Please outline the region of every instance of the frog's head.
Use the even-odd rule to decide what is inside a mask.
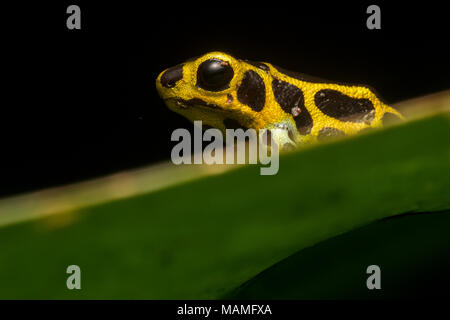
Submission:
[[[202,120],[204,124],[220,129],[241,127],[258,129],[264,128],[278,116],[283,117],[283,113],[277,114],[277,109],[272,110],[270,101],[274,99],[267,94],[266,86],[271,86],[270,68],[268,64],[256,63],[237,59],[223,52],[211,52],[204,55],[165,70],[157,77],[156,84],[157,90],[169,108],[192,121]]]

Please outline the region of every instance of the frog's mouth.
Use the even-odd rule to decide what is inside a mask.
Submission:
[[[167,101],[165,102],[169,102],[178,107],[182,109],[196,108],[201,107],[199,108],[204,107],[216,110],[222,110],[222,108],[215,104],[212,104],[202,100],[198,98],[194,98],[187,100],[179,98],[169,98],[165,100]]]

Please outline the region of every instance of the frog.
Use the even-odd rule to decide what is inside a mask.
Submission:
[[[399,111],[386,103],[371,86],[336,82],[301,73],[290,71],[270,63],[239,59],[228,53],[217,51],[212,51],[164,70],[156,78],[156,89],[168,108],[193,122],[200,121],[208,127],[216,128],[223,132],[229,129],[245,129],[265,130],[272,133],[272,139],[284,150],[289,150],[334,138],[349,136],[374,128],[378,128],[404,118]]]

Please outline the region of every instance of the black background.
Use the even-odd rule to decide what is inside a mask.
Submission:
[[[164,69],[192,57],[214,50],[226,51],[239,58],[271,62],[287,69],[337,81],[372,85],[389,104],[449,88],[448,37],[445,8],[429,2],[419,6],[411,2],[392,4],[377,3],[381,8],[382,30],[366,29],[366,9],[372,2],[354,4],[314,2],[227,2],[211,4],[196,2],[180,4],[175,2],[131,2],[55,1],[47,4],[30,2],[2,8],[3,34],[3,98],[0,117],[1,157],[0,168],[1,172],[0,195],[8,195],[72,182],[145,165],[169,158],[171,149],[170,134],[176,127],[192,128],[187,120],[167,110],[158,96],[154,84],[156,76]],[[67,30],[66,25],[66,7],[77,3],[81,9],[81,30]]]

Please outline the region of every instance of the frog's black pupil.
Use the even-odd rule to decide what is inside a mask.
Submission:
[[[234,73],[229,63],[221,60],[215,59],[211,59],[205,61],[201,63],[198,69],[197,76],[197,86],[209,91],[221,91],[228,88],[230,82],[233,77]]]

